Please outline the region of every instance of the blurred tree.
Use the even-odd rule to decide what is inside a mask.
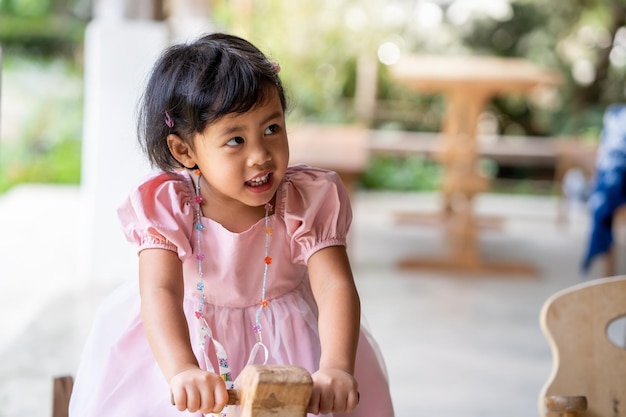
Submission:
[[[0,43],[6,53],[42,56],[57,56],[76,57],[82,46],[84,27],[89,16],[89,9],[85,8],[85,0],[0,0]]]
[[[501,115],[500,120],[504,131],[511,125],[519,126],[526,135],[560,134],[596,136],[602,113],[609,104],[626,100],[626,33],[626,3],[622,0],[572,0],[565,2],[547,2],[540,0],[518,0],[510,3],[512,13],[505,19],[495,19],[486,15],[475,16],[471,24],[457,28],[461,41],[475,52],[484,54],[525,57],[547,67],[560,69],[567,81],[560,89],[560,99],[553,111],[538,108],[531,103],[504,99],[495,99],[493,105]]]
[[[622,0],[615,0],[593,1],[587,0],[580,3],[590,3],[599,15],[601,27],[606,31],[605,42],[595,42],[595,52],[594,78],[586,85],[579,86],[576,96],[578,106],[583,107],[595,104],[599,102],[612,102],[624,99],[624,72],[616,71],[611,62],[611,54],[616,46],[617,36],[620,30],[626,30],[626,3]],[[621,44],[622,50],[626,46]],[[621,81],[621,86],[616,84]],[[626,63],[622,61],[622,66]]]

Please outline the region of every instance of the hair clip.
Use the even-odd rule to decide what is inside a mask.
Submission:
[[[279,72],[280,74],[281,68],[278,62],[274,61],[272,61],[271,64],[274,69],[277,75]]]
[[[165,123],[170,129],[174,127],[174,121],[172,117],[170,115],[168,111],[165,112],[165,117],[164,119]]]

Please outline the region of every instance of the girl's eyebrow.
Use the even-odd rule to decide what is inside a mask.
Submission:
[[[241,130],[241,125],[236,124],[234,125],[230,125],[224,128],[219,132],[219,136],[221,137],[224,136],[228,136],[237,131]]]
[[[220,136],[227,136],[236,132],[244,129],[244,125],[237,123],[238,124],[233,124],[226,127],[220,131]],[[267,123],[271,120],[277,118],[282,117],[282,111],[278,110],[274,111],[261,121],[261,126]]]
[[[268,122],[273,119],[277,118],[281,118],[283,114],[282,110],[276,110],[276,111],[272,113],[262,121],[262,125],[266,124]]]

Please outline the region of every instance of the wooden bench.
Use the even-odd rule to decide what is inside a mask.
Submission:
[[[340,175],[348,189],[353,190],[355,183],[365,170],[371,156],[392,156],[405,157],[413,155],[421,155],[437,161],[440,157],[438,133],[378,130],[371,130],[361,125],[341,124],[295,124],[289,126],[290,156],[290,163],[304,163],[317,167],[333,170]],[[574,138],[510,136],[485,137],[478,139],[478,155],[482,158],[488,158],[501,165],[536,167],[553,169],[555,186],[560,189],[560,184],[567,170],[579,167],[589,179],[593,174],[596,155],[596,147]]]
[[[573,164],[584,164],[592,169],[595,158],[595,147],[573,138],[510,136],[484,136],[478,138],[478,147],[477,151],[480,157],[490,159],[500,164],[541,167],[557,167],[561,159],[566,159],[569,167]],[[405,156],[419,154],[437,160],[439,156],[439,139],[440,134],[402,131],[370,131],[369,140],[369,149],[372,155]]]
[[[554,171],[553,180],[559,201],[557,221],[563,222],[567,220],[564,195],[561,185],[567,171],[573,168],[580,169],[589,180],[593,176],[596,157],[597,147],[575,138],[562,137],[484,136],[478,139],[478,156],[492,160],[501,165],[550,169]],[[370,131],[369,138],[369,150],[371,156],[380,155],[403,157],[411,155],[422,155],[430,159],[438,160],[440,156],[438,133],[430,133],[399,131]]]

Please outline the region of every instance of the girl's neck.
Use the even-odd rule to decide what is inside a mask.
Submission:
[[[248,230],[262,219],[265,217],[265,209],[263,206],[255,207],[242,207],[238,209],[230,207],[221,208],[213,206],[212,201],[207,202],[202,202],[202,208],[203,216],[208,218],[220,224],[226,229],[234,233],[241,233]]]

